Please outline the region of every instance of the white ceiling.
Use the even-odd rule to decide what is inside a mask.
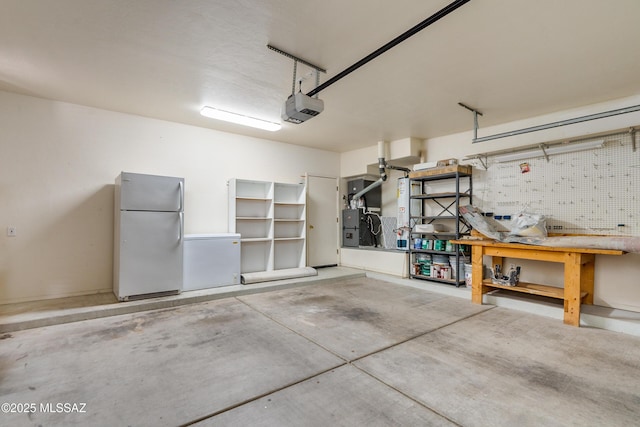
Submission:
[[[291,92],[293,61],[265,48],[269,43],[328,70],[320,82],[327,80],[450,3],[453,0],[81,0],[0,0],[0,89],[41,97],[340,152],[372,145],[381,140],[394,140],[408,137],[429,138],[473,129],[473,114],[456,104],[461,101],[482,111],[481,127],[633,95],[640,94],[639,0],[474,0],[320,92],[326,111],[301,125],[285,123],[279,132],[258,131],[201,117],[198,110],[205,104],[279,122],[281,105]],[[314,88],[315,79],[311,78],[302,83],[304,93]],[[306,76],[310,69],[299,65],[299,76]]]

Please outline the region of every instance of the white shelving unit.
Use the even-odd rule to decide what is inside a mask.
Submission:
[[[294,184],[236,179],[230,179],[229,184],[229,232],[241,234],[241,273],[247,273],[306,267],[306,194],[304,184]]]
[[[306,199],[305,186],[301,184],[294,184],[274,183],[274,269],[298,268],[306,266]]]

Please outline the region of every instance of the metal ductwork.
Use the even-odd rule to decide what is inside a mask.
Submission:
[[[385,141],[378,141],[378,166],[380,175],[379,179],[352,196],[352,200],[357,203],[360,198],[368,192],[380,186],[387,180],[386,167],[386,163],[384,158],[385,152]]]
[[[362,190],[352,196],[352,200],[357,203],[360,198],[368,192],[382,185],[386,181],[388,177],[386,171],[388,169],[400,170],[408,174],[410,171],[410,169],[402,167],[390,165],[386,163],[385,157],[386,145],[385,141],[378,141],[378,167],[380,176],[378,180],[374,182]]]

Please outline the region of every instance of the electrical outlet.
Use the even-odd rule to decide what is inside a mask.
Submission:
[[[7,229],[7,236],[11,237],[15,237],[17,235],[17,231],[16,227],[12,226],[8,226]]]

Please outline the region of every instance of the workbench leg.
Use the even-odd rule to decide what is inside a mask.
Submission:
[[[479,304],[483,304],[483,294],[487,291],[483,289],[484,287],[482,282],[483,280],[483,246],[472,246],[472,303]]]
[[[582,265],[581,254],[577,253],[566,253],[564,265],[564,323],[569,325],[576,326],[580,326],[580,315],[581,295],[580,297],[582,278]]]
[[[582,254],[581,265],[581,282],[580,284],[581,292],[586,292],[587,294],[583,299],[582,303],[592,305],[594,301],[594,289],[595,267],[595,254]]]

